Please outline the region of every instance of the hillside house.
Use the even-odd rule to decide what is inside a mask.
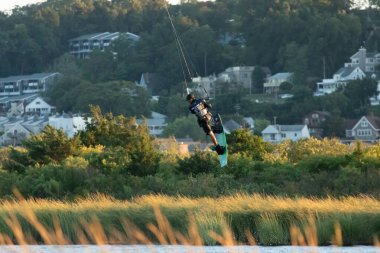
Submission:
[[[323,124],[327,119],[330,115],[330,113],[322,111],[315,111],[308,113],[303,119],[304,124],[308,127],[311,136],[317,138],[322,138],[323,131],[322,126]]]
[[[231,91],[240,87],[246,90],[250,93],[252,93],[253,86],[252,88],[253,83],[252,74],[256,67],[252,66],[236,66],[228,68],[224,71],[216,75],[214,74],[207,77],[196,77],[191,80],[195,84],[197,92],[201,94],[204,93],[203,87],[207,90],[210,96],[212,97],[223,92],[227,89]],[[271,72],[268,67],[261,67],[262,71],[269,77]]]
[[[268,125],[262,132],[262,134],[263,140],[272,143],[279,143],[285,140],[289,140],[296,141],[303,139],[310,138],[310,134],[307,126],[305,125]]]
[[[96,33],[83,35],[73,39],[69,40],[70,54],[79,59],[84,59],[89,58],[90,54],[95,50],[105,51],[113,42],[123,36],[132,42],[136,42],[140,40],[140,36],[129,32],[125,33],[116,32],[112,33],[108,32],[104,32],[102,33]]]
[[[285,72],[281,73],[278,73],[274,75],[269,77],[263,85],[264,91],[264,93],[270,94],[277,93],[275,94],[279,93],[281,84],[286,82],[293,83],[294,74],[289,72]]]
[[[0,96],[18,96],[30,94],[37,94],[46,91],[50,86],[54,84],[61,75],[62,74],[56,73],[40,73],[36,74],[17,76],[11,76],[3,78],[0,78]]]
[[[207,77],[196,77],[192,78],[192,82],[196,85],[197,92],[203,97],[206,97],[207,95],[206,93],[205,95],[204,88],[207,92],[209,97],[214,98],[216,94],[216,91],[215,86],[218,79],[217,79],[216,75],[211,75]]]
[[[4,133],[0,137],[0,145],[19,145],[24,140],[30,136],[30,135],[39,133],[48,123],[48,117],[32,116],[25,116],[23,117],[14,117],[8,118],[2,117],[0,121],[0,130]]]
[[[50,116],[48,119],[48,124],[54,128],[63,130],[67,135],[68,137],[72,137],[78,132],[86,129],[87,123],[92,119],[87,119],[81,116],[77,115],[61,114],[63,115],[58,115]]]
[[[28,103],[25,107],[25,113],[27,114],[31,114],[48,115],[55,112],[55,107],[51,106],[47,103],[40,97],[36,97],[32,102]]]
[[[150,135],[157,137],[162,135],[164,129],[167,125],[166,121],[167,117],[167,116],[156,112],[152,112],[150,117],[146,119],[139,119],[137,120],[137,124],[143,124],[145,120],[146,121],[149,131]]]
[[[4,115],[15,116],[23,114],[25,111],[25,105],[29,103],[39,96],[38,95],[37,93],[35,94],[26,94],[18,96],[12,96],[0,97],[0,114]],[[13,105],[13,109],[11,109],[12,107],[12,103]]]
[[[380,119],[379,117],[371,116],[364,116],[357,120],[347,120],[345,123],[345,128],[346,142],[351,142],[356,140],[360,140],[364,142],[368,142],[372,143],[377,141],[379,139],[380,133]]]
[[[165,80],[160,74],[154,73],[148,73],[148,72],[142,74],[140,79],[139,82],[135,82],[136,86],[141,87],[145,89],[149,92],[150,95],[154,96],[158,95],[162,88],[163,87],[164,87],[166,81]]]
[[[230,133],[239,129],[241,129],[244,127],[235,121],[231,119],[224,123],[223,124],[224,129],[226,134],[230,134]]]
[[[18,145],[32,134],[36,134],[40,133],[43,128],[48,124],[57,129],[62,129],[69,137],[73,137],[77,132],[86,128],[86,124],[87,120],[80,116],[73,116],[65,114],[61,115],[56,115],[48,117],[47,115],[41,115],[9,117],[0,117],[0,132],[4,132],[0,137],[0,145],[4,146],[7,145]]]
[[[380,64],[380,53],[375,53],[367,52],[366,48],[362,47],[355,54],[350,57],[351,62],[345,63],[343,67],[336,72],[331,79],[324,79],[320,82],[317,83],[317,93],[328,94],[334,92],[339,88],[345,86],[348,82],[353,80],[362,79],[366,77],[376,78],[376,65]]]

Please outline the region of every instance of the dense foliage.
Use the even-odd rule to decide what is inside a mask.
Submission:
[[[183,74],[171,24],[165,9],[165,0],[150,1],[112,0],[50,0],[43,3],[16,8],[12,12],[0,14],[0,57],[5,60],[0,63],[0,76],[27,74],[45,71],[59,71],[65,76],[55,88],[47,94],[51,104],[57,106],[58,111],[88,111],[88,104],[98,105],[105,111],[128,116],[148,115],[150,109],[154,109],[163,114],[172,122],[178,117],[185,117],[178,94],[183,93]],[[270,120],[276,115],[282,124],[299,123],[303,115],[313,110],[325,110],[333,114],[332,120],[357,117],[369,111],[368,97],[373,95],[372,85],[366,90],[359,89],[364,85],[354,85],[343,93],[322,98],[310,97],[315,87],[315,80],[321,79],[324,73],[328,77],[338,70],[364,42],[368,52],[376,51],[380,36],[376,28],[379,24],[379,10],[375,8],[357,9],[353,1],[269,0],[220,0],[207,2],[185,1],[180,5],[167,5],[182,42],[191,72],[195,75],[205,76],[223,71],[228,67],[239,65],[266,66],[274,73],[288,71],[295,73],[294,87],[284,87],[286,92],[294,92],[295,98],[283,103],[256,104],[254,99],[245,93],[229,94],[226,89],[214,102],[216,110],[228,114],[238,113]],[[80,35],[106,31],[132,32],[141,36],[139,43],[133,43],[122,37],[106,52],[94,51],[89,59],[77,60],[68,55],[68,41]],[[151,107],[145,93],[132,85],[145,72],[160,73],[166,81],[154,89],[162,96],[158,106]],[[258,68],[253,74],[253,92],[262,92],[263,74]],[[326,136],[337,135],[340,131],[331,124],[324,127]],[[359,102],[354,94],[362,94]],[[379,1],[372,1],[375,6]]]
[[[276,145],[271,145],[246,130],[239,130],[228,136],[230,154],[229,165],[221,170],[216,153],[199,150],[187,157],[179,156],[177,148],[159,153],[154,140],[149,135],[145,125],[136,125],[135,119],[109,114],[103,115],[98,107],[93,107],[91,119],[87,130],[70,139],[61,131],[47,126],[40,134],[33,136],[25,142],[23,148],[10,148],[2,152],[2,169],[0,173],[0,196],[4,197],[11,196],[13,188],[18,188],[24,196],[45,197],[60,199],[66,199],[97,193],[105,193],[121,199],[134,197],[150,193],[198,197],[203,196],[221,196],[236,193],[260,193],[295,196],[321,196],[332,195],[336,196],[366,194],[380,196],[380,145],[366,147],[359,142],[354,148],[340,143],[336,140],[321,140],[311,139],[294,142],[286,142]]]

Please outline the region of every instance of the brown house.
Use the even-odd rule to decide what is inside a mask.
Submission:
[[[308,126],[310,133],[311,136],[317,138],[322,138],[322,131],[323,133],[322,125],[330,115],[330,113],[322,111],[313,111],[306,115],[303,120],[304,124]]]

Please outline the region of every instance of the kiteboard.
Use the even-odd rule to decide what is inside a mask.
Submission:
[[[223,154],[219,154],[219,156],[220,166],[223,167],[227,165],[227,160],[228,154],[227,145],[226,136],[222,122],[221,118],[219,114],[217,114],[213,116],[212,121],[212,130],[214,133],[219,145],[223,147],[225,147],[225,151]]]

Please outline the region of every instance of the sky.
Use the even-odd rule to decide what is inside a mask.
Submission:
[[[9,10],[13,9],[13,7],[17,5],[21,6],[29,4],[37,3],[47,1],[45,0],[0,0],[0,10],[4,11],[5,10]],[[169,0],[170,3],[175,4],[179,2],[181,0]]]

